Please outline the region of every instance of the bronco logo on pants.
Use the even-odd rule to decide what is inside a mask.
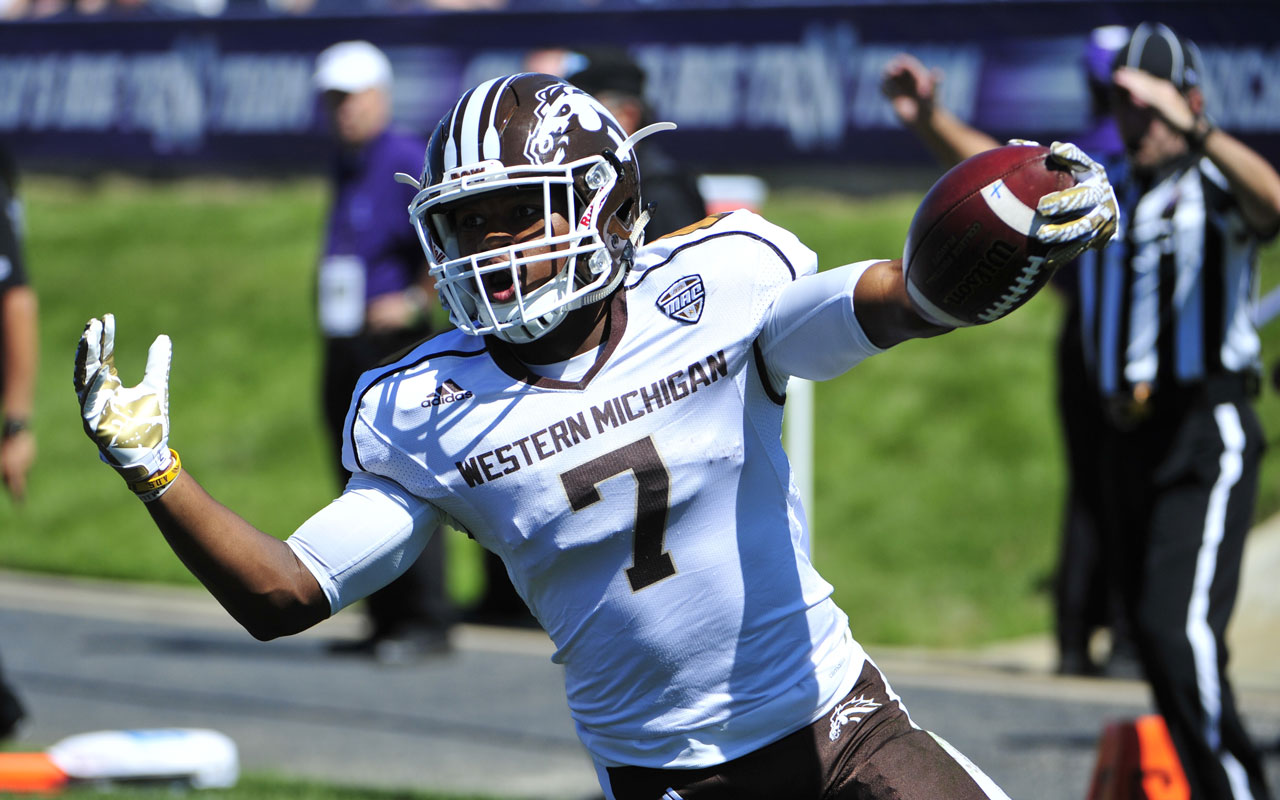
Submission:
[[[881,704],[867,699],[863,695],[836,706],[831,716],[831,727],[829,737],[831,741],[837,741],[840,737],[842,729],[845,725],[856,725],[867,715],[876,709],[880,708]]]

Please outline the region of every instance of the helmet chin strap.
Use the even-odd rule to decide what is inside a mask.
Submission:
[[[644,208],[639,214],[631,235],[628,240],[633,248],[639,248],[643,242],[645,228],[650,220],[651,215],[648,208]]]
[[[607,284],[596,291],[582,297],[580,301],[573,304],[572,309],[585,307],[601,300],[613,293],[621,283],[630,267],[629,263],[619,268]],[[642,232],[643,224],[647,222],[647,213],[642,213],[636,227],[637,232]],[[627,249],[629,255],[633,250],[629,242]]]
[[[637,130],[625,139],[617,153],[616,158],[620,160],[628,158],[638,142],[657,132],[675,130],[678,126],[671,121],[653,123]],[[629,241],[632,248],[639,248],[643,243],[644,230],[650,218],[650,214],[647,208],[641,211],[634,226]],[[605,293],[611,292],[616,286],[617,281],[613,281]],[[600,293],[593,293],[593,298]],[[623,269],[620,274],[627,270]]]

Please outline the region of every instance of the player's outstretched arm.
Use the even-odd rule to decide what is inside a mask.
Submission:
[[[89,321],[79,343],[73,376],[85,431],[98,447],[101,459],[116,469],[143,502],[173,550],[187,567],[255,638],[266,640],[305,629],[329,616],[329,604],[317,582],[285,543],[261,531],[212,498],[182,467],[178,454],[169,448],[168,380],[172,349],[168,337],[161,334],[150,347],[143,380],[135,387],[124,387],[114,365],[115,318],[109,314]]]
[[[169,492],[147,505],[147,510],[179,559],[204,584],[226,610],[254,637],[264,641],[308,629],[329,616],[329,605],[318,583],[285,543],[257,529],[209,495],[197,481],[184,471],[172,484]]]
[[[989,323],[1013,311],[1040,289],[1056,269],[1088,248],[1103,247],[1115,234],[1118,218],[1116,199],[1104,169],[1073,144],[1056,142],[1047,149],[1027,141],[981,154],[949,172],[931,189],[911,223],[903,259],[858,262],[800,278],[779,292],[758,339],[771,380],[781,391],[788,375],[822,381],[842,373],[862,359],[909,339],[935,336],[957,327]],[[1019,198],[1007,181],[1013,180],[1025,198]]]
[[[913,338],[925,338],[948,332],[953,327],[933,320],[912,301],[907,290],[901,259],[877,262],[867,269],[859,280],[854,293],[854,306],[855,314],[869,340],[878,347],[887,348]]]

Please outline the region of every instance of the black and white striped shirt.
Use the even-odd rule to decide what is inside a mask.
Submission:
[[[1085,360],[1103,397],[1130,391],[1143,382],[1155,389],[1199,382],[1212,375],[1252,371],[1259,367],[1260,341],[1249,313],[1256,286],[1255,269],[1259,241],[1245,221],[1222,173],[1206,158],[1186,159],[1149,178],[1133,174],[1124,163],[1109,168],[1121,207],[1121,228],[1112,244],[1100,252],[1090,251],[1079,260],[1079,283]]]

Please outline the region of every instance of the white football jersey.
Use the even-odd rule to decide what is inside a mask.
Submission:
[[[783,286],[816,270],[816,256],[791,234],[748,212],[737,212],[643,247],[623,289],[614,298],[608,340],[580,381],[541,378],[512,358],[503,344],[450,332],[429,340],[397,363],[363,377],[347,423],[344,460],[349,470],[383,476],[438,508],[506,563],[512,582],[557,646],[554,660],[565,665],[568,704],[584,744],[600,764],[698,768],[738,757],[814,721],[852,686],[866,656],[849,635],[847,616],[830,600],[831,587],[809,564],[806,521],[781,443],[782,399],[767,382],[756,341],[768,311]]]

